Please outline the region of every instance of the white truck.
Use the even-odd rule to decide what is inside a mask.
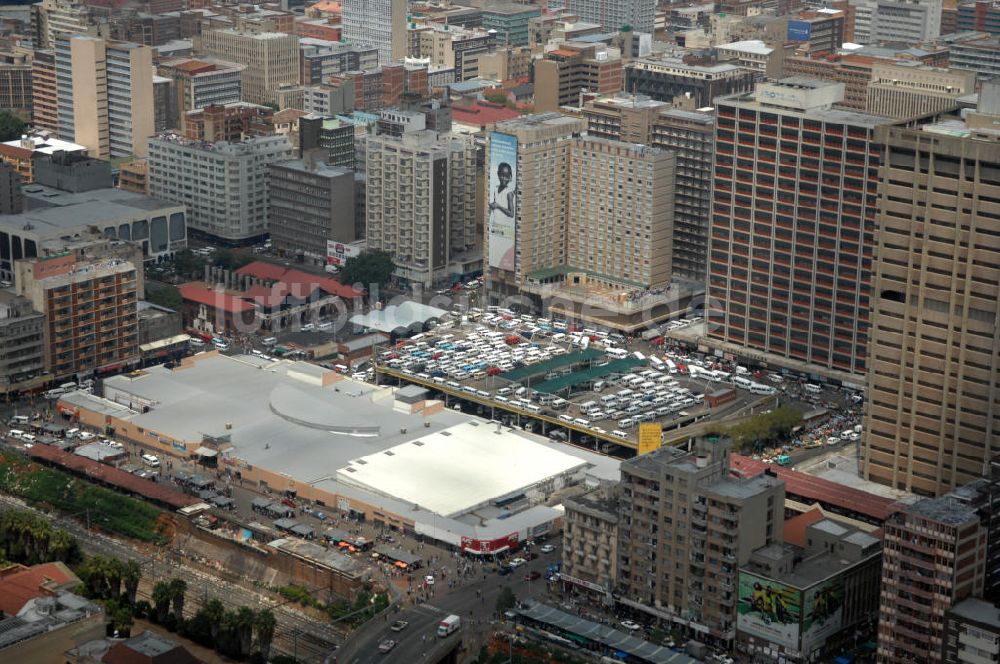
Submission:
[[[461,620],[460,616],[452,614],[447,616],[438,623],[437,634],[440,637],[448,637],[460,628],[461,624]]]

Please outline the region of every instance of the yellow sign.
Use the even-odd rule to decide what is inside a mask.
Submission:
[[[656,450],[661,446],[662,432],[662,426],[657,423],[641,423],[639,426],[638,449],[638,454],[644,454]]]

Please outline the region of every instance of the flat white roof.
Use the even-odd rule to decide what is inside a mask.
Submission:
[[[444,516],[452,516],[468,512],[495,499],[511,495],[553,477],[583,470],[587,465],[584,460],[534,442],[508,429],[491,424],[466,422],[384,451],[359,458],[337,472],[337,480],[404,501]]]

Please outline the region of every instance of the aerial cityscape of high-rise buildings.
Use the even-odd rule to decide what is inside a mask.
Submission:
[[[30,0],[0,7],[0,420],[0,647],[15,662],[197,662],[212,649],[236,662],[518,662],[972,664],[1000,663],[1000,0],[287,0],[254,4],[206,0]],[[132,509],[155,526],[124,524]],[[64,532],[29,546],[48,527]]]

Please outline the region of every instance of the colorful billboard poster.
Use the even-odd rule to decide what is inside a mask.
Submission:
[[[515,242],[516,226],[515,222],[517,201],[517,137],[501,133],[493,132],[490,137],[490,151],[488,205],[488,263],[490,267],[511,271],[515,270]]]
[[[804,619],[803,624],[803,651],[808,652],[813,645],[823,642],[842,628],[844,595],[843,577],[838,577],[814,586],[805,592],[803,604]]]
[[[327,263],[336,266],[343,266],[348,258],[360,255],[361,250],[359,245],[350,245],[334,241],[327,240]]]
[[[739,576],[737,628],[746,633],[797,652],[799,651],[799,633],[801,613],[801,594],[799,590],[771,580],[741,571]]]

